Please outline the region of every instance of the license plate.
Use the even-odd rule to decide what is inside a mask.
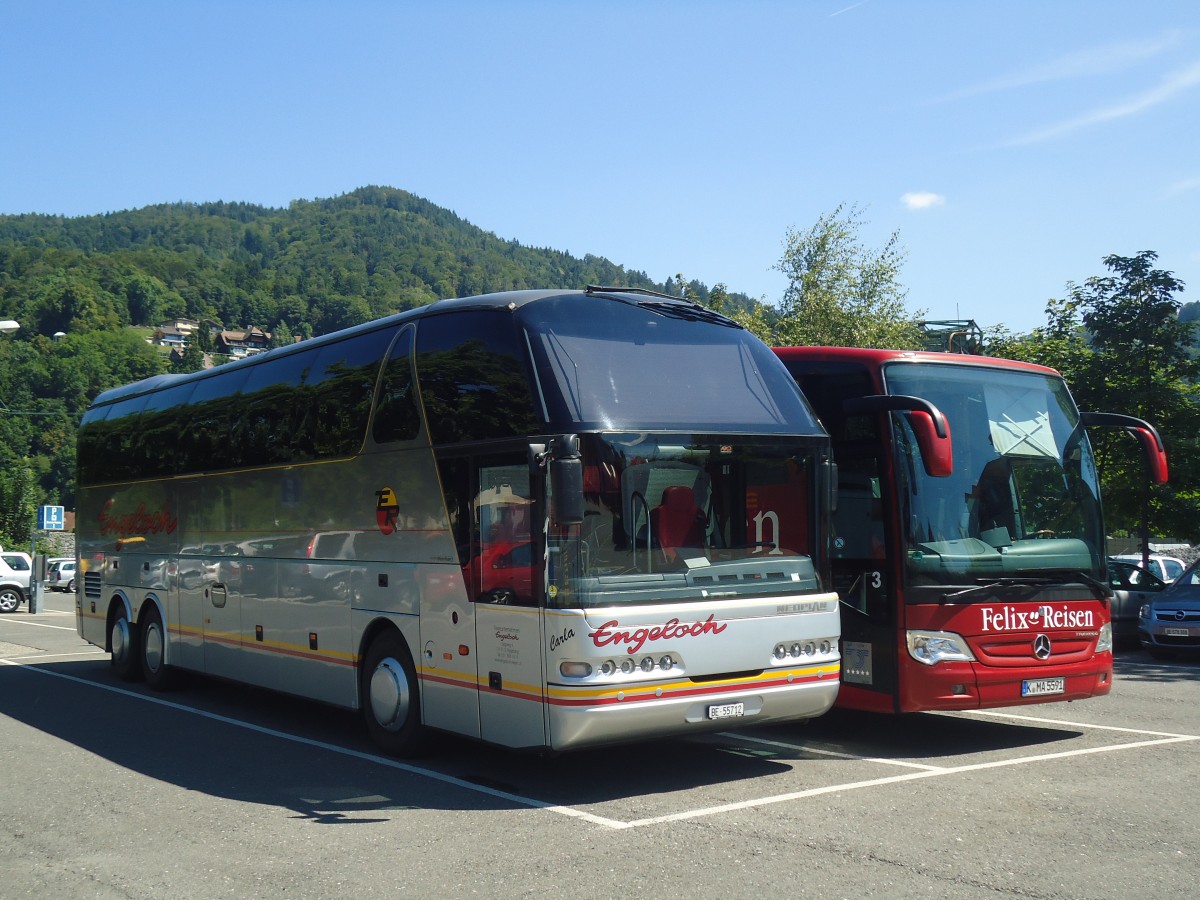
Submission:
[[[708,719],[720,719],[744,716],[744,703],[741,702],[718,705],[710,705],[708,708]]]
[[[1188,628],[1174,627],[1166,627],[1164,631],[1166,635],[1171,636],[1187,637],[1190,636],[1190,631]]]
[[[1056,678],[1035,679],[1022,681],[1022,697],[1061,694],[1065,692],[1065,678],[1060,677]]]

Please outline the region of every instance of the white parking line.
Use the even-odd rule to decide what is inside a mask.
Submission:
[[[961,713],[976,716],[999,718],[1043,724],[1060,725],[1070,727],[1173,738],[1196,739],[1200,736],[1178,734],[1122,727],[1083,723],[989,710],[966,710]]]
[[[48,623],[10,618],[0,619],[0,624],[12,624],[17,625],[47,628],[70,631],[77,631],[74,625],[65,626],[61,625],[53,625]]]
[[[817,796],[909,781],[1012,766],[1044,761],[1200,739],[1196,736],[1176,736],[1168,738],[1054,753],[915,772],[876,779],[833,785],[660,816],[630,821],[625,827],[640,827],[732,812]],[[899,763],[892,760],[860,758],[864,761],[891,763]],[[811,748],[799,747],[805,752],[810,752]]]
[[[477,784],[446,774],[386,757],[335,745],[195,708],[168,700],[30,665],[13,658],[0,659],[0,664],[18,666],[26,670],[62,679],[295,743],[366,761],[523,806],[577,819],[614,830],[634,828],[712,816],[814,797],[904,782],[1090,755],[1198,740],[1200,735],[1171,734],[990,711],[972,711],[973,714],[1088,730],[1098,730],[1145,735],[1147,740],[962,765],[941,767],[881,757],[866,757],[793,743],[770,740],[739,733],[721,733],[721,737],[783,749],[802,754],[817,754],[845,759],[919,770],[902,774],[820,787],[628,821],[619,820]]]

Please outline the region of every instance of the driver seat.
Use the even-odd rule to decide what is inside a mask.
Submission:
[[[700,548],[704,546],[705,526],[704,515],[696,503],[693,489],[682,484],[664,488],[661,504],[650,511],[651,531],[668,562],[675,562],[679,548]]]

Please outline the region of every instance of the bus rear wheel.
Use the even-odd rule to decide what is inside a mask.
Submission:
[[[362,678],[362,706],[368,731],[373,741],[387,754],[400,757],[418,756],[426,746],[428,734],[421,720],[419,688],[411,655],[402,637],[392,629],[373,639],[366,655]]]
[[[156,607],[150,605],[141,616],[140,641],[140,661],[141,671],[145,681],[153,689],[159,691],[167,690],[174,686],[176,679],[176,670],[165,663],[167,639],[161,616]]]
[[[137,631],[130,621],[123,606],[119,604],[110,619],[109,640],[111,656],[110,666],[122,681],[136,681],[142,676],[139,655]]]

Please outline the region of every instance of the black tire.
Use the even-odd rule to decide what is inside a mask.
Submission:
[[[5,587],[0,589],[0,613],[11,613],[16,611],[23,600],[22,592],[18,588]]]
[[[142,676],[138,636],[138,630],[129,620],[123,605],[118,604],[110,619],[109,629],[110,663],[112,669],[121,680],[131,682],[139,680]]]
[[[419,688],[411,655],[402,637],[395,630],[389,629],[374,638],[365,656],[362,670],[361,703],[368,733],[377,746],[390,756],[412,757],[422,754],[428,742],[428,731],[421,721]]]
[[[170,690],[177,682],[177,671],[165,662],[167,639],[166,631],[157,608],[151,605],[141,614],[139,648],[140,663],[142,675],[148,686],[157,691]]]
[[[76,591],[76,582],[73,577],[68,583],[66,590],[66,592],[75,593]]]

